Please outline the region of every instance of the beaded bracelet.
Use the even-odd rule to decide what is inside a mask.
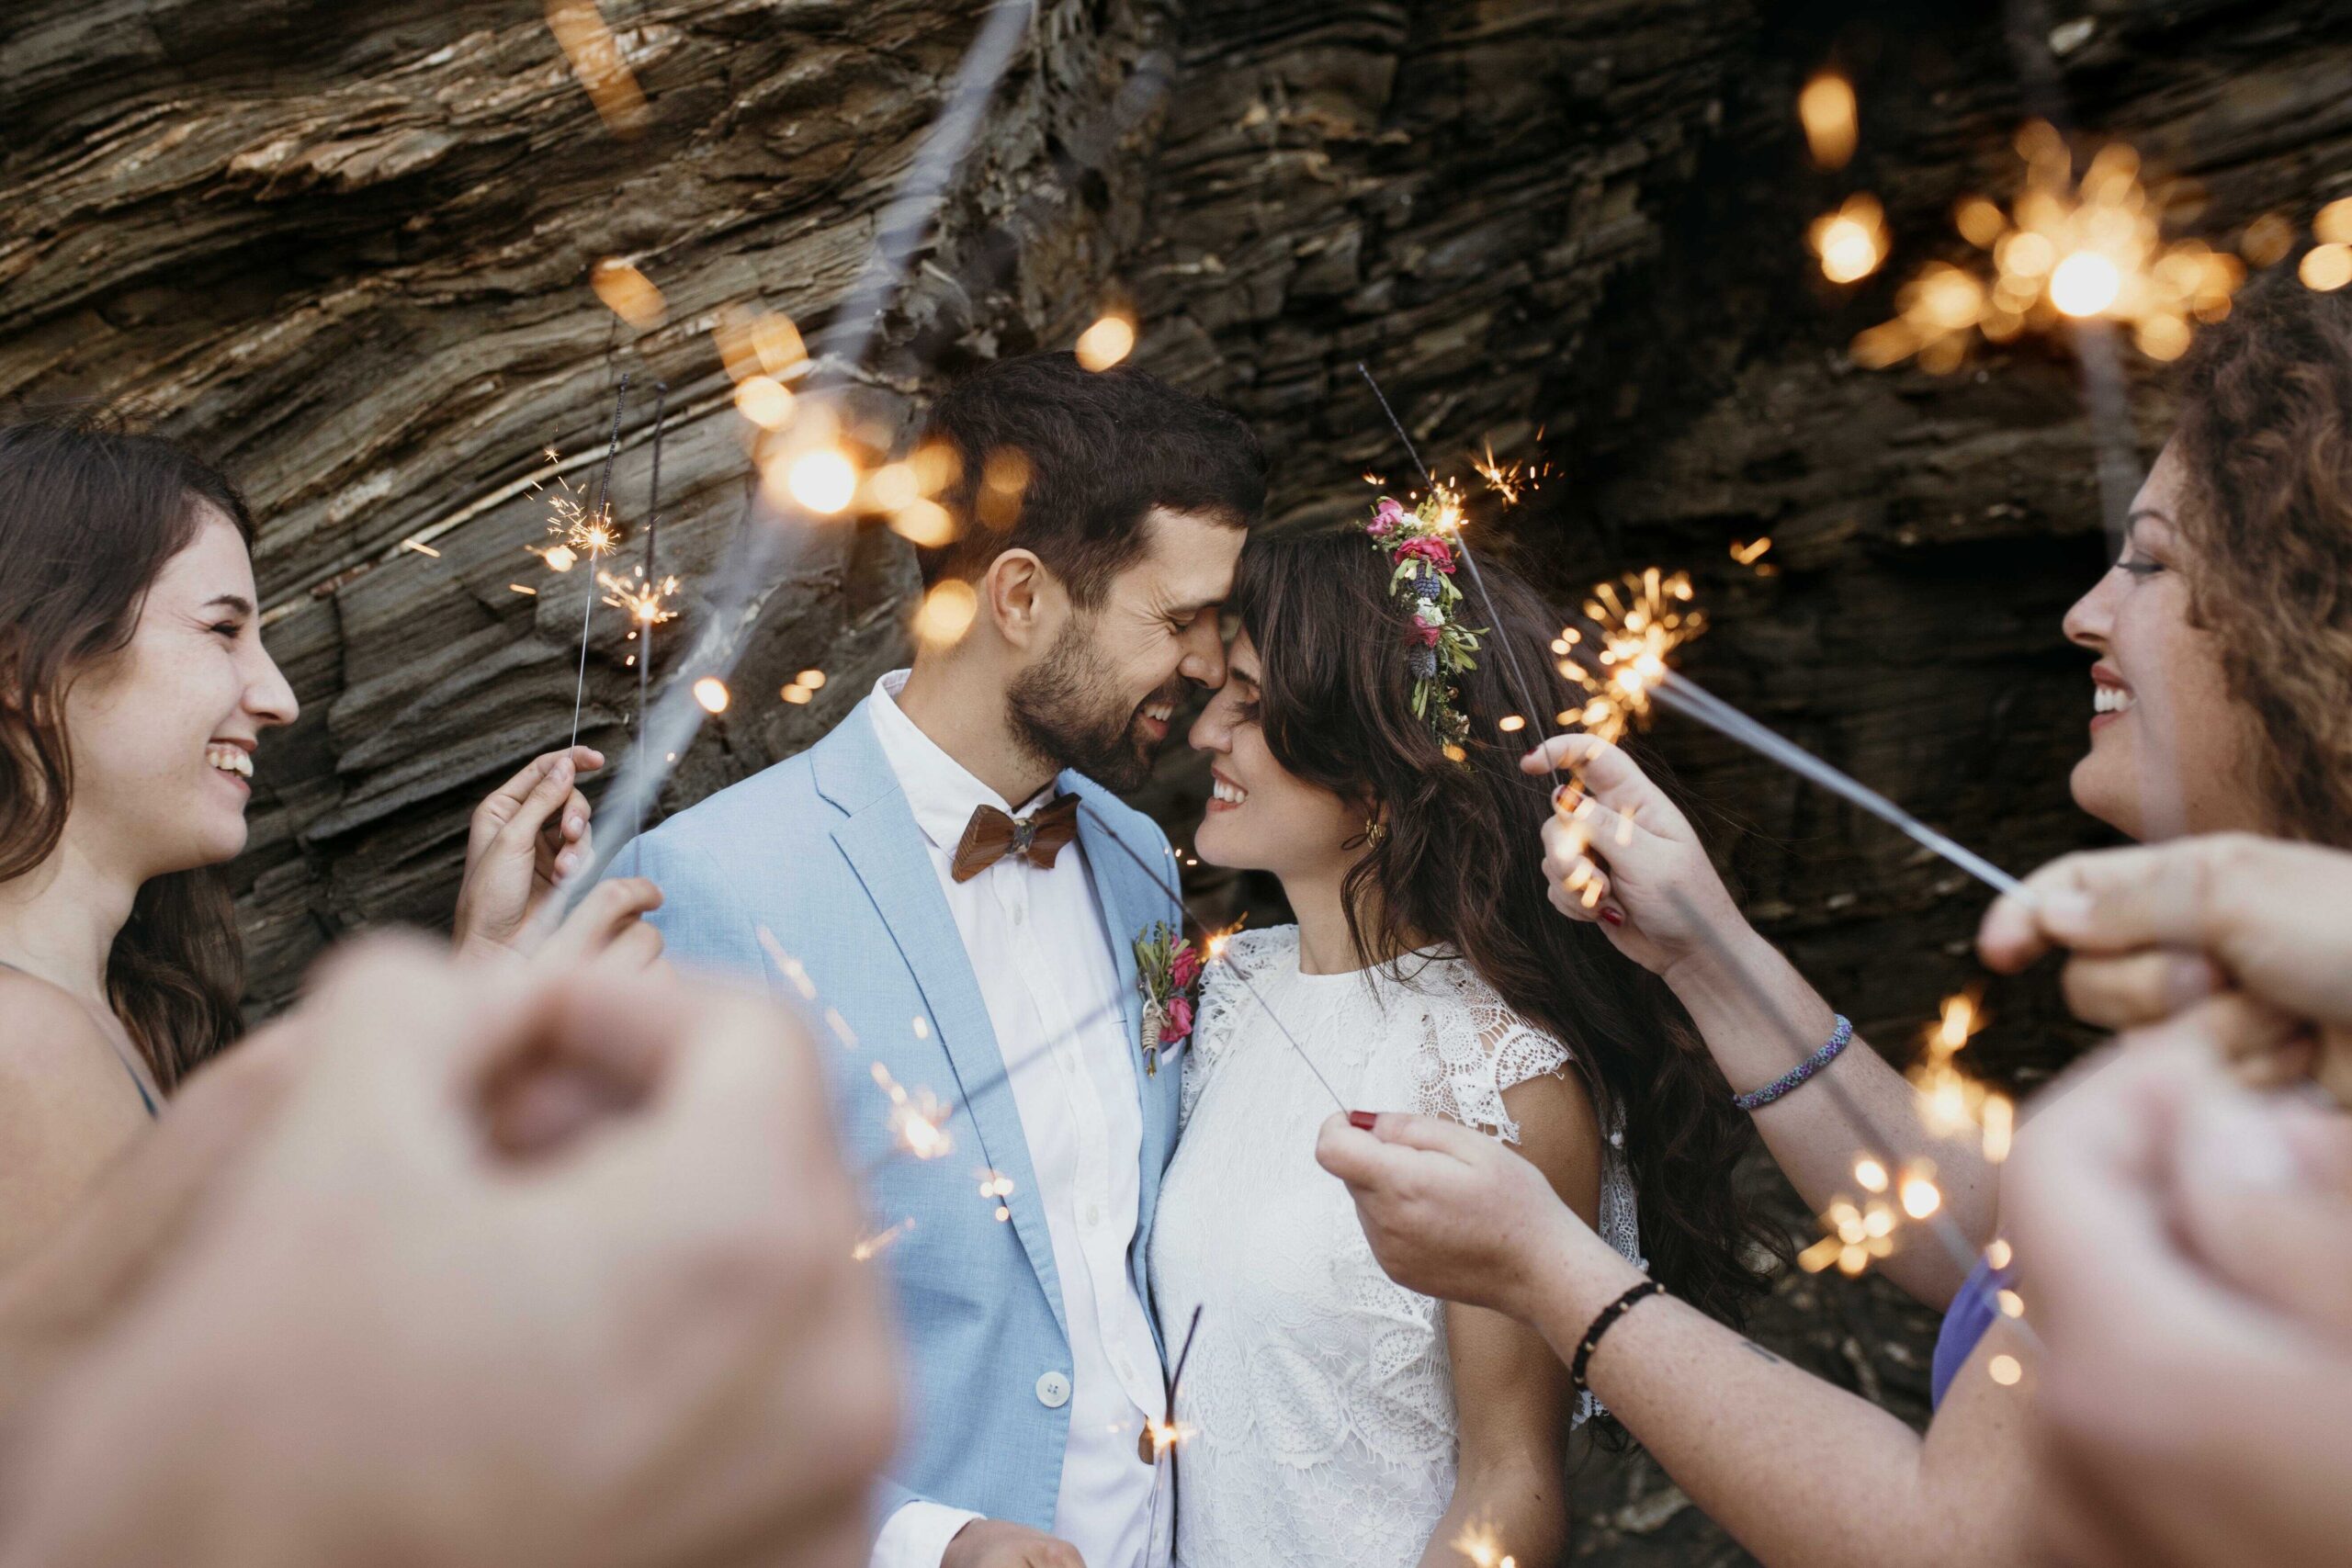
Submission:
[[[1851,1041],[1853,1031],[1851,1022],[1843,1014],[1835,1016],[1835,1026],[1829,1040],[1794,1068],[1770,1083],[1752,1091],[1734,1095],[1733,1103],[1739,1111],[1751,1112],[1771,1103],[1803,1084],[1835,1059]]]
[[[1578,1394],[1589,1393],[1585,1378],[1589,1359],[1605,1334],[1613,1324],[1634,1305],[1646,1297],[1664,1292],[1665,1287],[1657,1280],[1645,1279],[1626,1291],[1599,1312],[1580,1340],[1569,1368],[1573,1391]]]

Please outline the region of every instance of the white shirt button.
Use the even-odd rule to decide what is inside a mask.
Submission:
[[[1071,1385],[1068,1376],[1058,1371],[1046,1371],[1036,1381],[1035,1393],[1040,1403],[1048,1408],[1058,1409],[1069,1402],[1071,1393]]]
[[[1098,1204],[1090,1203],[1085,1213],[1086,1223],[1091,1226],[1100,1225],[1101,1222],[1101,1211]]]

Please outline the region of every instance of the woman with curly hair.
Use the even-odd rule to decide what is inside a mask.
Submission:
[[[1522,766],[1569,765],[1580,784],[1544,829],[1552,903],[1671,986],[1785,1175],[1816,1211],[1854,1190],[1857,1108],[1901,1162],[1933,1162],[1942,1211],[1984,1255],[1954,1257],[1926,1225],[1905,1226],[1883,1270],[1931,1305],[1951,1303],[1931,1372],[1937,1412],[1924,1437],[1861,1399],[1801,1371],[1672,1301],[1650,1302],[1648,1280],[1548,1197],[1529,1173],[1440,1127],[1385,1117],[1370,1135],[1330,1123],[1319,1156],[1351,1185],[1381,1258],[1395,1274],[1535,1323],[1689,1495],[1767,1563],[1833,1568],[1899,1562],[1993,1566],[2025,1560],[2033,1460],[2020,1425],[2037,1380],[2034,1341],[2011,1317],[2033,1298],[2031,1272],[2012,1282],[1996,1233],[1997,1177],[1973,1135],[1937,1136],[1911,1087],[1874,1051],[1849,1048],[1851,1027],[1741,918],[1688,821],[1623,751],[1579,735],[1555,739]],[[2066,635],[2096,656],[2088,750],[2071,774],[2075,800],[2092,816],[2142,840],[2241,830],[2352,847],[2352,297],[2309,292],[2283,276],[2247,292],[2226,321],[2205,330],[2184,368],[2180,423],[2133,502],[2119,559],[2066,615]],[[2150,954],[2180,987],[2214,987],[2220,977],[2179,955]],[[2245,1070],[2268,1074],[2298,1063],[2268,1053],[2277,1032],[2252,1029]],[[2006,968],[2030,960],[2028,945],[1986,943]],[[2039,918],[2064,926],[2063,890],[2041,899]],[[1792,1065],[1790,1022],[1820,1047]]]
[[[1182,1086],[1182,1132],[1157,1209],[1151,1262],[1155,1304],[1172,1355],[1201,1309],[1173,1418],[1194,1433],[1180,1451],[1176,1561],[1202,1566],[1270,1561],[1352,1568],[1461,1562],[1455,1542],[1489,1531],[1527,1568],[1566,1560],[1565,1446],[1570,1426],[1594,1412],[1537,1335],[1493,1312],[1445,1305],[1384,1278],[1339,1186],[1313,1164],[1314,1131],[1339,1093],[1352,1106],[1435,1112],[1518,1149],[1629,1268],[1645,1265],[1704,1310],[1734,1319],[1760,1281],[1754,1264],[1770,1242],[1730,1183],[1749,1134],[1668,987],[1615,953],[1594,928],[1560,921],[1547,911],[1536,834],[1549,804],[1521,774],[1501,721],[1521,709],[1508,674],[1511,661],[1536,673],[1555,708],[1573,701],[1546,652],[1558,615],[1498,564],[1483,567],[1495,624],[1452,582],[1458,558],[1442,532],[1386,502],[1369,527],[1319,528],[1252,540],[1237,580],[1227,679],[1191,733],[1216,783],[1194,847],[1211,863],[1267,871],[1279,877],[1297,923],[1235,935],[1207,971]]]

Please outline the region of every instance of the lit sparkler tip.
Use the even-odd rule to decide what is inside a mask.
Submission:
[[[1498,1537],[1490,1526],[1482,1523],[1468,1527],[1449,1544],[1476,1568],[1515,1568],[1515,1559],[1504,1552]]]
[[[916,1221],[910,1215],[876,1235],[863,1238],[853,1247],[852,1260],[862,1262],[869,1260],[893,1245],[914,1228]]]

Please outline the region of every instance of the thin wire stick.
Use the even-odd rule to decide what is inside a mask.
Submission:
[[[650,451],[650,473],[642,573],[646,592],[655,592],[656,547],[660,513],[661,467],[665,425],[667,381],[656,380],[657,401]],[[650,675],[654,626],[650,620],[640,620],[638,649],[639,700],[637,707],[637,745],[640,753],[645,746],[650,692]],[[632,822],[632,843],[642,833],[647,800],[640,796],[634,802],[636,807]]]
[[[630,374],[623,371],[616,389],[608,448],[595,496],[588,513],[592,527],[602,527],[609,515],[610,479],[619,443],[619,433]],[[594,565],[598,552],[591,546],[584,575],[586,591],[580,638],[581,647],[571,736],[567,749],[577,745],[584,695],[585,666],[588,659],[590,621],[598,594]]]
[[[2034,897],[2022,881],[1909,814],[1898,806],[1717,698],[1682,676],[1668,671],[1652,690],[1652,700],[1696,720],[1840,796],[1897,829],[1917,843],[1999,892],[2032,904]]]

